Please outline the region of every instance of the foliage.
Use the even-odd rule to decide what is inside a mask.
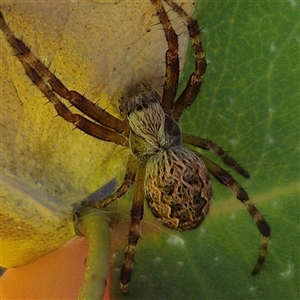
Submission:
[[[128,299],[299,299],[299,131],[299,37],[299,3],[295,1],[286,2],[264,1],[198,1],[195,14],[202,29],[201,33],[206,56],[209,63],[199,97],[189,110],[185,112],[181,124],[184,131],[210,138],[223,147],[252,174],[249,180],[232,173],[241,185],[245,187],[253,202],[269,223],[272,229],[270,246],[265,264],[260,273],[255,276],[250,274],[258,254],[260,239],[258,231],[243,205],[224,187],[214,180],[214,196],[211,211],[206,221],[199,229],[188,232],[174,232],[161,230],[154,234],[144,235],[138,246],[135,266]],[[191,50],[183,72],[180,88],[183,87],[194,65]],[[119,299],[123,298],[118,292],[116,271],[114,298]],[[121,263],[123,255],[121,252],[115,264]],[[214,155],[208,155],[218,161]],[[150,213],[146,210],[146,217]]]

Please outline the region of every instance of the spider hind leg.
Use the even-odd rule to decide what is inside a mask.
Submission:
[[[219,156],[223,161],[226,164],[232,168],[240,174],[246,178],[250,177],[249,173],[232,158],[229,154],[224,151],[222,147],[210,140],[197,136],[191,134],[183,133],[183,142],[189,145],[195,146],[205,150],[209,150],[213,152]]]
[[[137,173],[132,206],[131,211],[131,222],[127,247],[124,261],[122,265],[121,273],[120,278],[120,288],[122,293],[126,294],[128,290],[128,286],[131,276],[136,246],[138,241],[141,236],[141,222],[143,218],[144,202],[144,188],[145,168],[145,164],[140,164]]]
[[[207,168],[212,175],[221,183],[231,189],[237,198],[237,199],[241,201],[247,209],[252,218],[257,225],[258,229],[262,236],[261,244],[259,254],[255,265],[252,271],[253,275],[257,273],[261,268],[262,264],[264,263],[270,238],[270,234],[271,228],[257,209],[250,200],[247,193],[229,173],[198,152],[195,152],[204,162]]]
[[[109,205],[113,203],[118,199],[122,197],[125,193],[126,194],[129,189],[133,184],[136,176],[137,168],[137,161],[134,157],[134,156],[130,154],[128,159],[126,171],[122,184],[119,187],[114,193],[103,199],[95,200],[92,201],[86,200],[83,201],[83,205],[90,207],[97,208],[104,208]]]

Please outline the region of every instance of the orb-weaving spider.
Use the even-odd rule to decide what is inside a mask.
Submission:
[[[126,174],[123,182],[116,192],[101,201],[84,201],[84,205],[99,208],[105,207],[124,195],[132,184],[135,183],[134,195],[131,212],[131,222],[128,245],[121,273],[121,289],[123,293],[127,292],[132,270],[133,260],[136,245],[140,236],[140,226],[143,216],[144,195],[153,214],[166,226],[173,229],[189,230],[198,227],[205,218],[208,212],[211,200],[211,186],[208,171],[223,184],[231,189],[238,199],[244,204],[257,225],[259,230],[263,237],[258,258],[252,273],[257,273],[265,259],[270,233],[270,227],[251,202],[246,192],[233,178],[229,173],[198,152],[197,147],[215,152],[227,164],[245,177],[249,177],[248,173],[219,146],[209,140],[189,134],[182,134],[177,122],[185,109],[194,101],[198,93],[206,67],[206,63],[201,44],[199,28],[197,22],[172,0],[163,0],[186,22],[193,47],[196,62],[194,71],[191,75],[184,91],[175,100],[179,75],[178,40],[161,0],[150,0],[155,8],[166,37],[167,43],[165,78],[162,98],[157,94],[148,83],[141,83],[133,86],[120,100],[120,112],[125,120],[118,119],[77,92],[67,89],[64,85],[29,49],[21,40],[17,39],[9,28],[1,13],[0,18],[0,26],[34,84],[41,90],[54,106],[58,114],[64,119],[86,133],[97,138],[130,148],[132,153],[128,158]],[[67,100],[89,118],[73,112],[59,100],[57,95]],[[192,146],[191,150],[182,145],[182,141],[187,147]]]

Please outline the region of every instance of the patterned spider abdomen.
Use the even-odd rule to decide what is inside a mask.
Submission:
[[[191,151],[181,146],[177,146],[169,149],[160,151],[156,154],[150,157],[146,166],[145,189],[146,197],[148,204],[153,214],[167,227],[174,229],[188,230],[198,227],[207,215],[211,201],[211,184],[208,173],[204,162]]]

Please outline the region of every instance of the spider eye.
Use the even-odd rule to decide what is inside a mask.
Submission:
[[[142,111],[143,107],[141,104],[138,104],[136,107],[137,112],[138,111]]]
[[[144,108],[146,110],[148,107],[148,103],[147,105],[146,101],[142,101],[142,102],[137,104],[135,109],[138,111],[142,111]]]
[[[147,90],[143,85],[139,85],[137,88],[133,88],[131,91],[120,98],[119,110],[120,112],[123,116],[127,116],[127,118],[131,117],[131,114],[135,112],[139,112],[146,111],[151,107],[155,109],[154,107],[158,104],[160,103],[160,98],[156,91],[152,90]],[[145,88],[141,90],[141,86]]]

